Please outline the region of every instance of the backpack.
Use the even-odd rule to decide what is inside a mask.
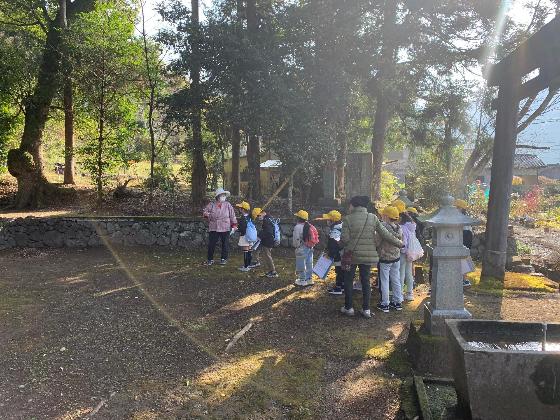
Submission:
[[[279,246],[281,242],[281,236],[280,223],[280,219],[273,219],[272,221],[274,229],[274,244],[275,246]]]
[[[247,222],[247,226],[245,234],[245,239],[249,242],[256,242],[258,238],[257,229],[255,225],[251,219],[250,218]]]
[[[304,228],[304,245],[309,248],[314,248],[319,242],[319,235],[317,230],[314,225],[310,224],[311,223],[306,222],[306,225],[307,229]]]

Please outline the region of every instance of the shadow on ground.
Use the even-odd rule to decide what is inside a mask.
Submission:
[[[291,254],[277,252],[279,279],[262,279],[254,273],[242,273],[234,269],[241,260],[236,256],[227,267],[202,267],[201,254],[175,250],[127,248],[99,248],[86,250],[21,250],[0,253],[0,366],[0,410],[6,418],[81,418],[94,413],[99,418],[336,418],[402,418],[400,387],[411,370],[402,348],[410,321],[421,317],[419,309],[426,296],[420,287],[417,299],[401,313],[376,314],[372,320],[343,318],[338,312],[343,299],[327,296],[324,281],[304,291],[293,287],[293,262]],[[475,314],[499,319],[504,313],[503,302],[497,296],[472,294],[466,300]],[[537,298],[516,317],[547,304],[558,303],[555,297]],[[225,350],[233,336],[250,322],[252,326],[227,354]],[[360,297],[355,297],[355,307],[361,306]],[[372,306],[378,302],[375,289]]]

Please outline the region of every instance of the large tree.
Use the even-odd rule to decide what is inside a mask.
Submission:
[[[126,162],[126,142],[133,138],[136,122],[137,99],[142,72],[142,46],[139,39],[134,37],[134,21],[135,11],[124,3],[116,0],[99,3],[93,11],[81,15],[72,26],[68,42],[72,50],[71,58],[74,70],[74,76],[80,89],[80,106],[91,121],[92,130],[88,130],[83,152],[83,164],[95,181],[99,203],[102,198],[103,188],[109,180],[108,176],[112,169]]]
[[[8,168],[10,172],[18,181],[18,191],[15,204],[18,208],[40,205],[49,189],[49,184],[44,176],[41,145],[44,128],[50,113],[51,105],[61,85],[61,64],[63,31],[65,27],[64,13],[68,21],[74,20],[78,13],[93,9],[94,0],[60,1],[55,5],[46,0],[25,1],[21,0],[3,1],[2,6],[8,16],[15,14],[20,16],[23,10],[26,24],[39,26],[46,33],[41,61],[33,94],[25,104],[25,119],[23,132],[19,148],[10,150],[8,154]]]

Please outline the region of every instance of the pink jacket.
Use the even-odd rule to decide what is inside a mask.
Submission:
[[[203,211],[203,216],[209,220],[209,231],[222,232],[229,232],[233,227],[237,226],[237,221],[233,207],[228,201],[221,203],[214,201],[206,206]]]

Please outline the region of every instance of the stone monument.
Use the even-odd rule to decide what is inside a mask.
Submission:
[[[463,226],[472,225],[480,224],[478,220],[464,215],[453,205],[454,197],[448,196],[443,199],[441,209],[431,218],[427,220],[427,224],[433,228],[433,244],[429,250],[432,260],[432,269],[431,298],[424,308],[424,326],[431,335],[445,336],[446,332],[445,319],[467,319],[473,316],[464,308],[464,302],[461,261],[470,256],[470,250],[463,245]]]
[[[336,168],[331,166],[326,166],[323,170],[323,197],[321,203],[321,205],[328,207],[336,207],[340,206],[340,201],[336,197]]]
[[[365,153],[348,153],[345,177],[345,189],[346,197],[349,199],[355,196],[371,196],[371,192],[373,169],[373,156],[371,152]]]

